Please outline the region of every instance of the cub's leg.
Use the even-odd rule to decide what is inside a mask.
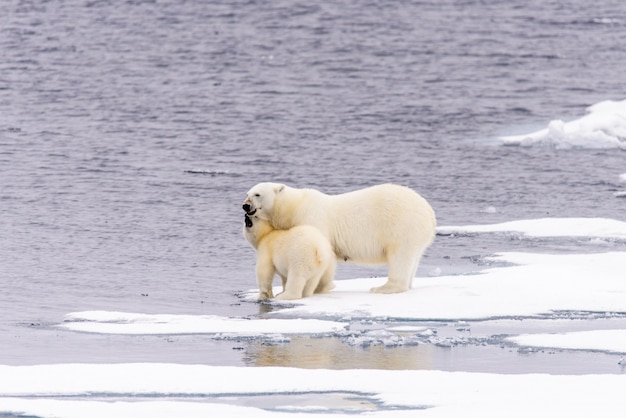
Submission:
[[[287,278],[284,292],[283,292],[276,296],[276,300],[291,300],[298,299],[302,298],[305,285],[306,285],[306,276],[290,271]]]
[[[287,278],[286,276],[282,274],[277,271],[276,273],[281,279],[282,287],[282,291],[275,296],[277,296],[285,292],[286,288]]]
[[[331,291],[335,286],[333,282],[336,266],[336,260],[332,258],[331,262],[324,271],[321,277],[318,285],[314,292],[315,293],[326,293]]]
[[[313,295],[319,284],[322,274],[318,272],[312,277],[307,280],[302,292],[302,297],[309,297]]]

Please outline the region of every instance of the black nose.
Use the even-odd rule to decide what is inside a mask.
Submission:
[[[250,204],[246,203],[244,204],[243,205],[243,210],[247,213],[249,213],[251,209],[251,208]]]

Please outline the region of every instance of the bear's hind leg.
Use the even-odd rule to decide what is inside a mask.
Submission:
[[[303,293],[306,283],[306,278],[301,275],[293,274],[289,273],[285,285],[284,291],[275,297],[276,300],[290,300],[299,299],[303,297]]]
[[[308,297],[312,296],[318,287],[320,282],[321,274],[317,274],[316,276],[311,278],[307,280],[302,292],[302,297]]]
[[[333,282],[335,271],[336,265],[335,260],[331,260],[334,262],[328,266],[322,275],[318,285],[314,292],[315,293],[327,293],[336,287]]]
[[[405,292],[411,288],[412,280],[417,269],[423,250],[418,252],[418,254],[404,254],[400,255],[396,254],[388,257],[388,273],[389,277],[387,282],[381,286],[372,288],[370,291],[374,293],[380,293],[387,294]]]

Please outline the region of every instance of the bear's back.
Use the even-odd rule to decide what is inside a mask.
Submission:
[[[300,267],[305,266],[312,269],[321,264],[324,265],[328,264],[334,256],[330,243],[317,228],[309,225],[300,225],[287,230],[275,230],[271,232],[264,238],[259,246],[259,252],[263,252],[271,256],[273,263],[278,271],[282,274],[286,274],[288,270],[296,266]]]

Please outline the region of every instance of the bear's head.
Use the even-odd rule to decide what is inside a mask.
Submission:
[[[248,191],[247,196],[243,203],[243,209],[247,215],[255,215],[261,219],[270,220],[273,210],[275,197],[278,193],[282,192],[285,187],[284,184],[266,182],[257,184]]]
[[[273,230],[273,229],[268,221],[261,219],[256,216],[251,216],[245,213],[244,218],[243,233],[244,237],[249,244],[255,249],[258,247],[259,243],[267,234]]]

